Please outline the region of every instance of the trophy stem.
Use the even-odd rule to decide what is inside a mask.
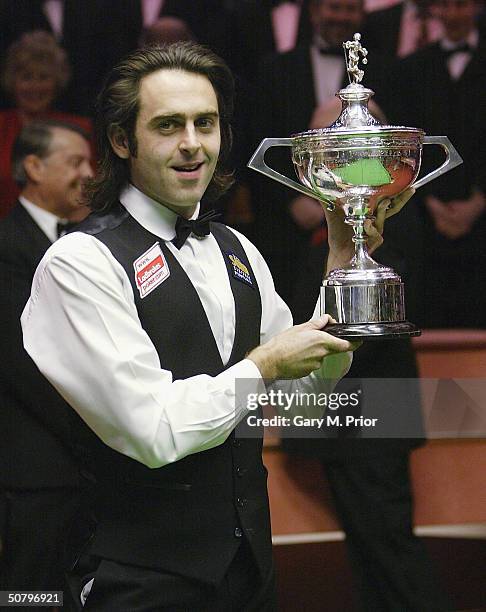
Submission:
[[[355,246],[355,253],[350,262],[351,266],[355,269],[362,269],[360,270],[375,268],[376,264],[368,253],[367,242],[368,238],[364,229],[364,219],[357,219],[352,221],[353,233],[353,237],[352,239]]]
[[[353,227],[353,236],[352,240],[355,246],[355,253],[353,257],[345,268],[350,268],[354,270],[374,270],[381,266],[369,256],[367,245],[368,238],[364,226],[366,219],[372,219],[367,199],[363,197],[351,198],[345,206],[346,217],[345,222]]]

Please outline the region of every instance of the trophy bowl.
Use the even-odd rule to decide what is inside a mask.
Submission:
[[[268,138],[263,140],[248,163],[249,167],[295,190],[322,201],[331,211],[338,207],[343,209],[346,223],[352,226],[355,252],[351,260],[341,268],[331,271],[324,280],[321,290],[321,312],[330,315],[338,322],[325,328],[330,334],[349,339],[368,339],[401,338],[420,334],[419,330],[405,318],[404,286],[399,275],[392,269],[375,262],[368,253],[364,224],[367,219],[373,220],[377,206],[384,198],[392,199],[409,187],[418,188],[462,163],[461,158],[446,136],[426,136],[422,129],[410,127],[381,125],[369,112],[368,103],[374,92],[359,83],[365,73],[357,67],[360,54],[365,64],[367,52],[361,45],[359,34],[355,34],[354,39],[343,44],[350,84],[336,94],[341,99],[342,109],[339,117],[330,127],[298,133],[289,138]],[[268,167],[264,160],[265,152],[274,146],[290,147],[292,159],[299,183]],[[443,148],[446,158],[442,165],[417,181],[424,145],[437,145]]]
[[[392,198],[413,184],[420,170],[424,132],[415,128],[400,128],[388,126],[364,128],[360,133],[354,130],[344,129],[339,130],[326,128],[299,133],[293,136],[292,157],[296,173],[302,184],[306,186],[323,201],[338,203],[344,209],[346,217],[354,215],[356,203],[366,204],[367,219],[373,216],[379,201],[386,197]]]

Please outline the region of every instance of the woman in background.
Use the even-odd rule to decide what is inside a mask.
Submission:
[[[78,125],[91,134],[91,122],[87,118],[60,112],[54,109],[55,100],[66,86],[70,77],[70,68],[65,51],[57,43],[54,37],[47,32],[41,30],[25,33],[8,48],[2,76],[2,84],[13,103],[14,108],[0,112],[0,218],[4,217],[15,204],[19,190],[12,178],[10,159],[12,146],[22,127],[33,120],[54,119]]]

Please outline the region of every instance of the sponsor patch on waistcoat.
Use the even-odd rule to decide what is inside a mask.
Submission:
[[[227,255],[232,266],[232,271],[233,275],[236,279],[241,281],[253,287],[253,282],[248,268],[239,258],[236,254],[229,252]]]
[[[166,260],[158,242],[151,247],[133,263],[135,274],[135,281],[142,299],[148,295],[152,291],[170,276],[170,271]]]

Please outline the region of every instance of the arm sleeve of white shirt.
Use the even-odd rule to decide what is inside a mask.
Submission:
[[[182,458],[187,455],[214,447],[222,443],[246,412],[246,407],[236,402],[235,383],[236,379],[251,379],[257,385],[260,375],[257,367],[249,360],[243,360],[215,377],[200,375],[175,382],[170,371],[162,369],[156,349],[140,323],[130,283],[124,269],[113,257],[105,245],[95,238],[81,233],[75,233],[55,243],[46,253],[35,274],[31,296],[22,316],[25,348],[38,367],[93,431],[110,447],[151,467],[159,467]]]

